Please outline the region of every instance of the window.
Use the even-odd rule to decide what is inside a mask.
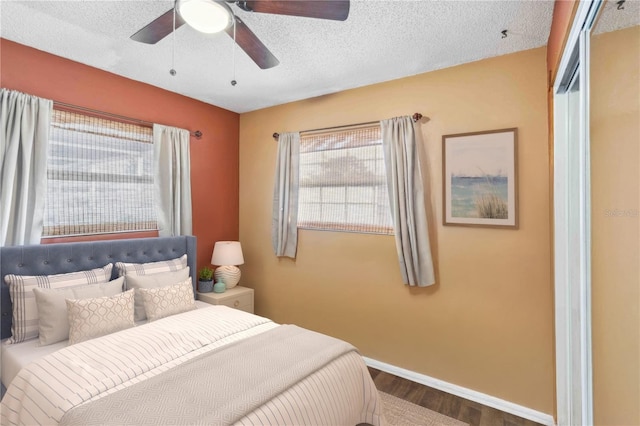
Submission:
[[[151,128],[55,109],[52,118],[47,169],[47,194],[46,198],[43,237],[149,230],[157,230],[153,190],[153,132]]]
[[[393,234],[393,230],[388,197],[380,127],[376,125],[327,133],[302,135],[300,143],[300,161],[298,226],[302,228],[366,233]]]

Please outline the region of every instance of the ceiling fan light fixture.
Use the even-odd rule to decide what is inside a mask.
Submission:
[[[213,0],[179,0],[177,5],[178,11],[181,16],[188,25],[200,32],[210,34],[222,31],[230,25],[231,21],[231,13],[227,6]]]

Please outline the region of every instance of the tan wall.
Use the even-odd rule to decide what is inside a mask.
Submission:
[[[591,54],[591,162],[592,208],[592,303],[594,418],[597,425],[640,425],[640,196],[640,123],[640,26],[596,36],[592,39]]]
[[[549,163],[547,138],[546,51],[541,48],[244,114],[240,118],[240,234],[246,261],[242,268],[244,284],[256,289],[256,312],[280,322],[294,323],[353,342],[364,355],[551,414],[554,405],[553,294],[550,273]],[[340,125],[415,113],[431,117],[429,122],[420,124],[429,158],[431,198],[436,219],[432,245],[437,264],[438,284],[426,289],[410,289],[402,284],[393,237],[300,230],[297,261],[276,259],[271,248],[271,210],[276,148],[272,133]],[[519,163],[520,227],[519,231],[442,226],[441,135],[511,127],[519,128]]]

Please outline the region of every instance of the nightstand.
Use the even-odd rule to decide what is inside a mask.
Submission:
[[[245,311],[245,312],[254,313],[254,291],[253,289],[240,286],[235,286],[235,287],[227,290],[223,293],[216,293],[212,292],[206,293],[197,292],[197,299],[213,305],[224,305],[233,308]]]

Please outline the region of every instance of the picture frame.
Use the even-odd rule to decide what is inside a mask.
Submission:
[[[518,229],[517,134],[517,128],[504,129],[447,135],[442,136],[443,186],[443,225]]]

